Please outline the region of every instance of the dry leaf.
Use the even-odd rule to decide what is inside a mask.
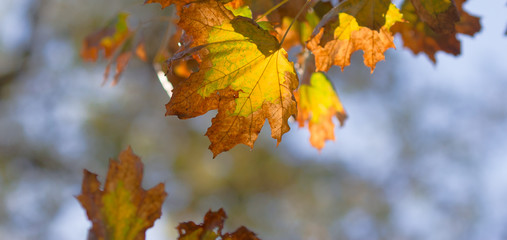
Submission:
[[[207,213],[204,218],[204,222],[198,225],[193,222],[189,222],[181,223],[177,227],[179,234],[178,240],[245,240],[261,240],[255,236],[257,235],[252,232],[245,227],[238,228],[235,232],[223,234],[222,231],[224,222],[227,217],[225,211],[222,209],[217,210],[219,211],[214,212],[210,210]]]

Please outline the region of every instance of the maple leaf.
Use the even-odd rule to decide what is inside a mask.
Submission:
[[[114,79],[112,84],[114,85],[118,82],[122,72],[124,71],[133,53],[141,60],[146,61],[146,54],[143,42],[139,42],[135,48],[133,48],[133,32],[129,27],[127,22],[128,14],[126,13],[119,13],[116,18],[112,23],[96,32],[91,34],[85,38],[81,52],[81,56],[84,60],[91,61],[95,61],[98,59],[100,51],[104,51],[104,56],[108,61],[104,75],[104,83],[107,81],[112,64],[116,63]]]
[[[178,240],[219,240],[217,239],[226,240],[260,240],[256,236],[256,234],[252,232],[245,227],[242,226],[232,233],[222,234],[223,225],[225,220],[227,217],[225,211],[222,209],[217,210],[219,211],[214,212],[210,210],[207,212],[204,218],[204,222],[198,225],[191,221],[189,222],[180,223],[177,227],[179,234]]]
[[[97,179],[97,175],[85,170],[82,188],[82,192],[77,198],[86,211],[88,217],[93,224],[90,230],[88,239],[111,239],[134,240],[145,239],[145,231],[149,228],[153,226],[155,220],[161,216],[161,208],[164,200],[167,195],[164,190],[164,184],[161,183],[147,191],[141,187],[141,183],[143,176],[143,165],[139,157],[135,156],[130,147],[128,149],[120,153],[119,161],[114,160],[110,160],[109,168],[104,188],[104,190],[100,190],[100,183]]]
[[[364,63],[373,71],[377,62],[385,59],[384,52],[390,48],[395,48],[393,41],[393,36],[389,29],[396,21],[402,21],[402,15],[396,7],[390,0],[348,0],[343,2],[334,8],[327,14],[323,18],[312,35],[312,38],[307,42],[307,46],[315,56],[317,71],[327,71],[333,64],[341,67],[342,69],[350,64],[350,57],[352,53],[358,50],[363,50]]]
[[[392,27],[393,32],[401,34],[402,39],[405,47],[409,48],[416,54],[423,52],[428,56],[433,63],[436,63],[435,53],[438,51],[443,51],[455,55],[459,55],[461,51],[460,41],[456,37],[456,33],[462,33],[472,36],[481,29],[480,23],[478,17],[472,16],[465,12],[462,7],[464,0],[456,0],[454,1],[459,17],[459,21],[455,23],[453,21],[455,31],[440,32],[436,32],[426,23],[420,18],[413,4],[409,1],[405,1],[402,7],[401,11],[407,21],[403,23],[397,23]]]
[[[308,127],[311,135],[310,142],[314,147],[320,150],[324,147],[326,140],[334,140],[334,125],[332,119],[334,115],[338,119],[342,127],[347,117],[347,115],[340,101],[329,80],[325,74],[321,72],[316,72],[311,75],[310,84],[302,84],[299,89],[295,94],[298,105],[298,111],[297,120],[300,127],[304,127],[306,122],[308,122]]]
[[[211,142],[210,149],[215,156],[220,153],[230,149],[240,142],[252,147],[266,119],[271,127],[271,136],[280,142],[283,134],[290,129],[287,122],[288,118],[296,112],[296,104],[292,93],[299,83],[292,64],[288,61],[286,52],[281,48],[277,39],[249,18],[235,16],[218,1],[210,0],[186,5],[181,11],[178,25],[185,30],[188,41],[183,43],[182,50],[173,56],[169,61],[170,66],[185,59],[193,59],[199,61],[199,70],[191,74],[188,79],[175,86],[171,100],[166,106],[167,111],[166,115],[176,115],[182,119],[199,116],[213,109],[218,109],[218,113],[212,120],[212,124],[206,133]]]

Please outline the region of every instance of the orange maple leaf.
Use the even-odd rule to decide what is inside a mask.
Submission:
[[[327,71],[333,65],[339,65],[342,69],[350,64],[350,57],[352,53],[358,50],[363,50],[364,63],[373,71],[377,62],[385,59],[384,52],[390,48],[395,48],[392,34],[389,30],[394,23],[398,21],[402,21],[402,16],[397,8],[388,0],[348,0],[343,2],[328,13],[323,18],[312,35],[312,38],[307,42],[307,46],[315,56],[317,71]]]

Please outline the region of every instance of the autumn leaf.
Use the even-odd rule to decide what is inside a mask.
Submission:
[[[337,6],[324,16],[322,20],[316,28],[311,39],[307,42],[307,46],[315,56],[316,60],[316,66],[318,71],[327,71],[333,65],[339,65],[342,69],[350,64],[350,57],[352,53],[358,50],[363,50],[364,63],[373,71],[377,62],[385,59],[384,52],[390,48],[395,48],[393,41],[393,36],[389,29],[395,22],[402,21],[402,16],[396,6],[392,4],[390,0],[346,0]]]
[[[420,19],[428,25],[431,29],[437,33],[442,34],[451,34],[455,32],[455,23],[459,21],[459,17],[458,12],[456,6],[452,0],[411,0],[411,2],[418,15]]]
[[[188,79],[175,86],[171,100],[166,106],[167,110],[166,115],[175,115],[182,119],[196,117],[214,109],[218,109],[217,115],[213,118],[212,123],[206,134],[211,142],[210,149],[215,156],[220,153],[229,150],[237,144],[242,143],[252,147],[266,119],[271,127],[271,136],[280,142],[283,134],[290,129],[287,122],[288,118],[297,111],[292,92],[297,87],[298,83],[293,64],[288,61],[286,51],[280,48],[279,43],[275,37],[255,23],[252,19],[234,15],[220,2],[213,0],[187,4],[181,11],[179,25],[185,32],[187,42],[183,42],[181,51],[174,55],[170,60],[170,66],[183,60],[196,60],[199,64],[199,70],[192,73]]]
[[[316,72],[311,75],[310,84],[302,84],[299,89],[295,94],[298,105],[298,111],[297,120],[300,127],[304,127],[306,122],[308,122],[308,127],[311,135],[310,142],[314,147],[320,150],[324,147],[326,140],[334,140],[334,125],[332,119],[335,116],[339,121],[342,127],[347,117],[347,115],[338,97],[329,80],[325,74],[321,72]]]
[[[161,208],[164,200],[167,195],[164,190],[164,184],[161,183],[147,191],[141,187],[141,183],[143,176],[143,165],[139,157],[135,156],[130,147],[121,153],[118,161],[110,159],[109,169],[104,187],[104,190],[100,190],[100,183],[97,179],[97,175],[85,170],[82,188],[82,192],[77,198],[86,211],[88,217],[92,223],[88,239],[111,240],[134,240],[145,239],[145,231],[154,225],[154,221],[161,216]]]
[[[252,18],[252,13],[246,1],[244,0],[232,0],[232,1],[224,5],[229,10],[236,16],[241,16],[249,18]]]
[[[179,233],[178,240],[245,240],[260,240],[256,236],[256,234],[252,232],[245,227],[242,226],[232,233],[227,233],[223,234],[222,231],[224,222],[227,217],[225,211],[222,209],[217,210],[219,211],[214,212],[210,210],[206,214],[204,218],[204,222],[198,225],[191,221],[189,222],[180,223],[177,228]]]
[[[462,9],[463,0],[454,0],[459,16],[459,21],[454,24],[455,31],[448,33],[440,33],[436,32],[426,23],[419,17],[414,6],[410,1],[406,1],[402,6],[401,11],[407,21],[403,23],[397,23],[392,27],[393,32],[399,33],[401,36],[405,47],[409,48],[416,54],[423,52],[429,57],[432,62],[436,62],[435,54],[439,51],[443,51],[455,55],[459,55],[461,52],[461,47],[460,42],[456,37],[456,33],[462,33],[472,36],[481,29],[479,18],[468,14]]]
[[[96,32],[91,34],[85,38],[81,52],[81,56],[84,60],[91,61],[97,61],[100,52],[104,52],[104,56],[108,61],[104,75],[104,83],[107,81],[112,65],[116,63],[115,71],[112,84],[114,85],[118,82],[121,75],[134,53],[141,60],[146,61],[146,54],[144,44],[140,41],[134,48],[133,39],[133,32],[129,27],[127,22],[128,14],[126,13],[120,13],[113,22],[106,27]]]

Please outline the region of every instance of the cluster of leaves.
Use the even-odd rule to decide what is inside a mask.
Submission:
[[[342,0],[335,6],[328,2],[305,0],[294,0],[289,4],[285,4],[289,0],[263,0],[259,1],[237,0],[146,0],[146,3],[159,3],[163,9],[174,4],[179,17],[178,26],[179,47],[166,52],[167,64],[165,68],[174,88],[172,98],[166,106],[166,115],[174,115],[182,119],[197,117],[211,110],[219,110],[206,134],[211,142],[210,149],[215,156],[232,148],[240,142],[252,148],[266,120],[270,123],[272,137],[280,143],[283,135],[289,130],[288,119],[294,115],[301,127],[308,125],[311,134],[310,141],[315,148],[322,149],[326,140],[334,140],[333,116],[343,125],[347,115],[331,83],[324,73],[334,65],[344,68],[349,65],[352,52],[363,51],[364,64],[373,72],[378,61],[384,60],[386,50],[395,47],[393,42],[394,34],[400,34],[404,45],[416,54],[423,52],[435,63],[435,52],[442,51],[456,55],[460,53],[460,42],[455,36],[459,33],[473,35],[481,29],[479,18],[469,15],[463,8],[464,0],[405,0],[400,10],[389,0]],[[118,22],[111,30],[103,30],[86,39],[83,57],[95,60],[98,50],[104,49],[106,58],[110,59],[113,51],[120,52],[117,62],[117,74],[121,73],[126,63],[121,57],[127,48],[136,53],[132,44],[125,44],[131,35],[125,23],[124,15],[120,15]],[[297,63],[290,62],[287,57],[287,50],[300,46]],[[160,58],[154,58],[153,62],[160,62]]]
[[[143,165],[140,158],[134,154],[130,147],[121,153],[118,160],[110,160],[109,168],[103,190],[100,189],[100,183],[97,179],[97,175],[84,169],[84,175],[81,194],[77,198],[87,213],[88,218],[93,223],[88,235],[88,239],[95,240],[138,240],[145,239],[145,233],[147,229],[152,227],[161,214],[162,205],[167,195],[164,189],[164,184],[160,183],[154,187],[146,191],[141,186],[143,175]],[[223,208],[215,212],[210,210],[205,216],[202,225],[191,222],[180,223],[177,227],[179,234],[178,240],[259,240],[253,232],[242,226],[232,233],[222,234],[223,225],[227,216]]]

